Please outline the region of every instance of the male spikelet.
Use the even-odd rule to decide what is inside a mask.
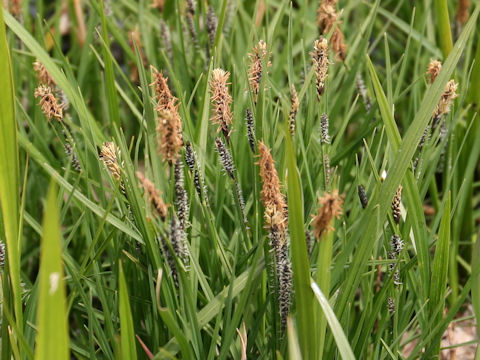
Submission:
[[[338,16],[336,12],[335,5],[339,0],[320,0],[317,16],[317,23],[319,30],[322,35],[329,33],[332,29],[337,20]],[[338,58],[342,61],[345,61],[346,57],[346,46],[343,38],[343,34],[338,25],[336,25],[333,31],[331,38],[331,45]]]
[[[313,217],[313,222],[314,234],[318,241],[322,235],[334,230],[332,223],[333,219],[335,218],[339,219],[343,212],[343,196],[338,194],[338,189],[334,189],[331,193],[326,192],[323,196],[318,198],[318,200],[320,207],[317,215]]]
[[[156,189],[155,185],[147,178],[140,172],[135,172],[138,178],[141,186],[144,190],[148,198],[148,200],[157,215],[164,221],[167,215],[167,205],[162,201],[161,194],[160,190]]]
[[[427,68],[426,74],[428,78],[430,83],[433,83],[437,77],[440,72],[442,68],[442,64],[440,61],[432,59],[429,64]]]
[[[168,109],[160,110],[158,113],[159,116],[157,128],[157,137],[158,151],[165,161],[167,161],[172,165],[178,157],[178,155],[183,145],[182,128],[181,120],[177,110],[176,105],[172,110]]]
[[[433,117],[436,121],[450,112],[453,101],[458,95],[456,92],[458,85],[454,80],[450,80],[446,85],[443,93],[435,109]]]
[[[162,72],[159,72],[155,67],[151,66],[152,71],[153,81],[150,85],[154,88],[155,96],[157,103],[156,110],[160,111],[168,109],[169,110],[174,110],[177,100],[177,98],[173,96],[169,88],[168,83],[168,78],[165,77]]]
[[[118,162],[118,156],[120,156],[120,152],[116,145],[112,142],[104,142],[101,149],[99,151],[99,157],[104,164],[111,175],[119,184],[122,194],[126,195],[124,184],[122,180],[122,175],[121,168]]]
[[[217,132],[221,130],[228,144],[229,143],[230,133],[230,126],[232,122],[232,113],[230,107],[232,100],[232,98],[229,93],[227,83],[230,73],[222,69],[218,68],[213,70],[210,82],[211,100],[213,108],[211,120],[213,124],[219,125]]]
[[[40,103],[42,110],[46,117],[50,120],[54,118],[60,121],[63,119],[63,112],[62,108],[58,103],[56,98],[53,93],[51,88],[45,85],[41,85],[35,89],[34,95],[36,98],[40,98]]]
[[[56,82],[55,81],[50,74],[43,64],[37,59],[33,64],[33,68],[37,75],[37,78],[40,84],[46,85],[52,89],[56,86]]]
[[[314,42],[314,50],[310,53],[314,69],[315,70],[316,86],[318,96],[321,96],[323,94],[325,87],[325,82],[327,75],[329,61],[328,58],[328,46],[327,39],[322,36]]]
[[[266,71],[264,68],[264,63],[267,67],[271,66],[271,62],[268,59],[270,54],[267,49],[267,44],[261,39],[253,49],[252,53],[249,53],[250,62],[249,71],[248,73],[249,77],[250,86],[252,90],[255,103],[257,102],[260,86],[261,80],[263,76]]]

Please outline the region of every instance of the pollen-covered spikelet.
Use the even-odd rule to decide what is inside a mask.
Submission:
[[[225,171],[231,179],[235,180],[235,167],[233,161],[233,159],[229,151],[221,140],[220,138],[216,138],[215,142],[216,144],[217,151],[220,157],[220,160],[222,164]]]
[[[320,35],[320,38],[315,41],[313,51],[310,53],[315,72],[316,83],[316,87],[318,96],[321,96],[323,94],[325,86],[325,82],[327,75],[329,61],[328,58],[328,46],[327,39]]]
[[[299,106],[299,102],[297,93],[294,84],[292,84],[291,87],[291,106],[289,116],[289,127],[291,135],[293,136],[295,131],[295,121]]]
[[[167,215],[167,205],[162,201],[161,194],[160,190],[156,189],[155,185],[147,178],[140,172],[135,172],[138,178],[141,186],[144,190],[152,207],[158,216],[164,221]]]
[[[53,118],[55,118],[60,121],[63,119],[63,111],[52,91],[50,87],[45,85],[41,85],[35,89],[34,95],[36,98],[40,98],[40,103],[42,110],[46,117],[50,120]]]
[[[99,157],[105,165],[108,170],[112,176],[114,178],[119,181],[121,180],[121,169],[118,163],[117,153],[119,155],[119,150],[113,142],[104,142],[99,152]]]
[[[250,86],[252,90],[255,103],[257,102],[258,95],[261,81],[262,77],[266,71],[264,68],[264,63],[267,67],[271,66],[271,62],[268,59],[270,54],[267,49],[267,44],[261,39],[253,49],[252,53],[249,53],[250,62],[249,71],[248,73],[249,77]]]
[[[400,211],[401,200],[403,187],[400,184],[397,189],[396,193],[392,201],[392,207],[391,205],[393,218],[396,223],[399,224],[401,217],[401,209]]]
[[[233,98],[229,95],[227,83],[230,73],[223,70],[223,69],[218,68],[213,70],[210,82],[211,100],[213,107],[212,115],[211,119],[212,123],[219,125],[217,132],[221,130],[228,144],[230,135],[230,125],[232,122],[232,115],[230,107]]]
[[[317,240],[324,234],[334,230],[332,223],[333,218],[339,218],[343,213],[343,196],[339,194],[337,188],[330,193],[326,192],[323,196],[318,198],[318,200],[320,207],[316,216],[314,216],[313,221],[314,234]]]
[[[182,128],[181,120],[175,105],[172,109],[163,109],[158,112],[159,118],[157,128],[157,139],[158,151],[165,161],[167,161],[171,164],[175,162],[183,145]]]
[[[209,6],[208,7],[206,25],[208,35],[209,39],[209,44],[211,48],[212,46],[213,48],[216,35],[218,23],[218,20],[214,10],[212,6],[211,5]]]
[[[161,12],[162,12],[165,4],[165,0],[152,0],[152,3],[150,5],[151,8],[156,8]]]
[[[53,79],[48,71],[42,63],[37,59],[33,64],[33,68],[37,75],[37,80],[38,78],[39,83],[47,86],[51,88],[55,88],[56,84],[55,80]]]
[[[426,74],[428,77],[430,83],[433,83],[440,72],[442,68],[442,64],[440,61],[432,59],[429,64],[427,68]]]
[[[328,115],[324,113],[324,114],[321,115],[321,121],[320,125],[321,133],[321,142],[325,144],[330,144],[331,140],[330,136],[329,135],[329,120]]]
[[[454,100],[458,95],[456,92],[458,85],[454,80],[450,80],[446,85],[443,93],[436,107],[433,115],[434,119],[439,119],[444,115],[450,112],[451,106]]]
[[[174,110],[177,98],[173,96],[170,90],[167,82],[168,78],[164,77],[163,73],[158,71],[154,66],[151,66],[153,78],[153,82],[149,85],[154,88],[155,98],[157,101],[156,111],[161,111],[166,109],[170,110]]]
[[[330,32],[335,24],[337,23],[333,31],[331,38],[331,45],[338,58],[342,61],[345,61],[346,55],[346,46],[344,42],[343,34],[338,25],[337,20],[338,16],[336,12],[335,5],[339,0],[320,0],[317,16],[317,23],[320,33],[324,35]]]
[[[261,140],[258,145],[260,157],[258,163],[260,170],[260,175],[263,184],[261,192],[261,199],[265,208],[265,216],[268,228],[275,224],[284,229],[286,226],[286,219],[284,209],[287,207],[285,199],[281,191],[277,170],[275,168],[275,163],[269,149]]]

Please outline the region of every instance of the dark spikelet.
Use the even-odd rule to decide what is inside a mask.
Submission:
[[[295,125],[296,115],[298,111],[299,105],[299,103],[297,93],[294,85],[292,83],[291,88],[291,106],[289,116],[289,127],[291,135],[293,136],[295,131]]]
[[[193,148],[190,142],[187,142],[186,147],[185,157],[185,161],[190,171],[193,172],[195,167],[195,156]]]
[[[194,0],[186,0],[186,19],[189,32],[192,39],[192,41],[196,50],[198,50],[199,49],[197,32],[195,26],[194,17],[195,19],[195,11],[196,5]]]
[[[279,293],[279,305],[281,325],[282,330],[284,330],[286,325],[286,321],[289,313],[291,303],[292,283],[292,267],[291,262],[288,256],[288,251],[289,247],[286,243],[286,245],[282,247],[277,266],[278,271]]]
[[[184,231],[187,226],[189,217],[189,211],[190,211],[187,192],[184,187],[184,179],[183,164],[180,158],[178,158],[175,163],[174,168],[175,190],[176,199],[176,203],[178,218],[181,229]]]
[[[172,59],[173,55],[172,46],[171,36],[170,29],[166,22],[162,19],[160,21],[160,36],[162,43],[163,47],[165,50],[169,58]]]
[[[395,261],[391,263],[390,262],[389,267],[391,273],[395,268],[397,257],[395,251],[392,250],[388,252],[388,257],[390,260],[394,260]],[[401,285],[402,283],[400,279],[400,272],[397,265],[397,267],[394,273],[393,274],[393,281],[396,286]]]
[[[399,224],[401,218],[401,214],[400,207],[401,203],[402,189],[403,189],[401,185],[400,184],[395,195],[393,199],[391,209],[392,207],[392,213],[394,221],[398,224]]]
[[[398,257],[403,249],[404,244],[402,239],[397,235],[393,235],[391,239],[391,248],[392,250],[395,254]]]
[[[220,138],[216,138],[215,143],[216,141],[216,147],[220,157],[220,160],[226,173],[233,179],[235,179],[235,169],[234,165],[233,160],[229,151],[221,140]]]
[[[364,81],[361,75],[359,73],[356,80],[356,84],[357,90],[361,97],[367,113],[369,112],[372,106],[372,101],[369,95],[368,94]]]
[[[209,38],[209,43],[211,48],[213,48],[215,40],[218,23],[218,20],[214,10],[211,4],[208,8],[206,25]]]
[[[167,240],[162,236],[158,236],[158,240],[160,244],[161,249],[169,267],[175,286],[177,287],[179,286],[178,281],[178,275],[177,270],[172,252],[167,244]]]
[[[239,181],[235,181],[235,188],[236,194],[240,207],[242,214],[244,224],[247,224],[248,222],[245,213],[245,203],[243,195],[243,193],[238,182]]]
[[[321,142],[325,144],[330,144],[331,139],[329,135],[329,119],[327,115],[325,113],[321,115]]]
[[[5,262],[5,245],[0,239],[0,267],[3,267]]]
[[[388,309],[391,314],[393,314],[395,311],[395,300],[391,297],[389,297],[388,300]]]
[[[202,187],[198,170],[198,165],[197,165],[195,152],[190,142],[188,142],[186,146],[185,159],[185,161],[190,171],[193,175],[193,179],[195,188],[200,198],[202,197]],[[204,194],[206,200],[206,190],[204,187]]]
[[[256,149],[255,126],[253,118],[253,114],[249,108],[247,108],[246,111],[246,119],[247,135],[250,147],[253,153],[255,153]]]
[[[78,172],[82,171],[81,170],[81,166],[73,148],[70,142],[67,140],[64,145],[64,150],[67,156],[71,158],[71,163],[73,168]]]
[[[182,261],[184,265],[188,266],[189,257],[188,248],[186,244],[186,236],[177,217],[174,215],[171,220],[170,233],[170,238],[173,250],[178,258]]]
[[[326,152],[324,155],[324,163],[325,179],[326,185],[330,184],[330,176],[331,172],[329,156]]]
[[[358,188],[358,195],[363,208],[364,209],[366,208],[368,204],[368,200],[365,189],[363,185],[359,185]]]

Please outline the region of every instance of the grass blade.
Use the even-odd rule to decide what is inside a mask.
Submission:
[[[311,287],[325,315],[330,328],[332,332],[339,351],[341,355],[342,359],[347,360],[351,359],[355,359],[355,357],[349,343],[343,330],[328,301],[316,283],[313,280],[311,283]]]
[[[137,359],[135,336],[132,315],[129,300],[127,286],[123,269],[122,262],[119,265],[119,307],[120,325],[121,341],[121,353],[123,358],[135,360]]]
[[[55,183],[52,181],[48,193],[47,203],[43,223],[43,233],[40,257],[38,315],[38,331],[35,355],[35,360],[65,359],[69,359],[69,338],[67,324],[66,295],[64,280],[64,273],[62,261],[62,252],[59,213],[57,202],[57,192]]]
[[[19,166],[17,136],[17,127],[15,115],[15,102],[14,87],[9,49],[6,37],[4,20],[2,15],[3,9],[0,9],[0,72],[3,76],[0,76],[1,102],[0,100],[0,198],[8,257],[9,270],[9,274],[12,284],[16,322],[19,331],[21,332],[23,327],[22,314],[22,306],[20,282],[20,245],[18,233],[19,229],[19,209],[20,205],[19,192],[20,185],[19,180]]]

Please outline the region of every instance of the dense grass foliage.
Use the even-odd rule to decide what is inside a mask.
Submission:
[[[0,173],[1,231],[2,287],[1,359],[251,359],[394,359],[439,358],[442,336],[466,312],[474,319],[480,315],[480,273],[478,236],[480,220],[480,126],[477,113],[480,96],[480,4],[466,1],[257,0],[148,0],[31,1],[9,0],[0,18]]]

